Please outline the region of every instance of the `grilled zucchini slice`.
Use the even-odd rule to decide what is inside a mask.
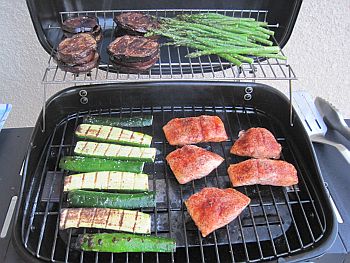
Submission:
[[[68,191],[67,201],[68,207],[83,207],[106,208],[129,209],[135,209],[147,207],[155,207],[155,196],[153,192],[133,193],[134,194],[116,193],[100,192],[90,191],[78,190]]]
[[[64,191],[69,191],[78,189],[93,190],[101,190],[121,192],[144,192],[149,190],[148,178],[148,174],[139,174],[126,172],[104,171],[95,172],[75,174],[65,177],[64,182]]]
[[[148,234],[151,232],[151,215],[137,211],[123,210],[119,209],[97,208],[63,208],[60,212],[60,229],[62,230],[70,228],[82,228],[80,227],[91,228],[106,229],[127,232],[133,233]]]
[[[135,146],[144,147],[149,147],[152,141],[152,137],[148,135],[138,132],[136,132],[116,127],[99,125],[87,124],[80,124],[76,129],[75,133],[78,138],[91,140],[100,142],[115,143],[119,144]]]
[[[74,152],[75,154],[88,157],[92,157],[112,159],[121,160],[133,161],[148,162],[153,162],[155,158],[156,154],[156,149],[154,148],[137,147],[117,145],[115,144],[101,143],[82,141],[78,141],[75,147]]]
[[[103,125],[117,127],[141,127],[152,126],[153,120],[153,116],[151,115],[146,115],[148,116],[138,117],[129,117],[131,118],[124,117],[120,118],[114,117],[106,117],[92,116],[84,118],[83,123],[90,124]]]
[[[127,252],[174,252],[176,249],[176,241],[170,238],[154,236],[146,236],[129,234],[121,233],[98,233],[96,234],[82,234],[78,236],[76,246],[77,248],[85,251],[108,252],[118,253]]]
[[[60,159],[59,168],[63,169],[78,172],[85,172],[108,171],[118,171],[123,172],[142,173],[143,168],[145,163],[141,162],[137,162],[116,160],[102,158],[84,157],[78,156],[66,156]]]

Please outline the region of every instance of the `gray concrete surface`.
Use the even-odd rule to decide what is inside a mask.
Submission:
[[[284,49],[295,72],[300,79],[294,82],[294,89],[306,89],[314,96],[320,96],[326,98],[339,108],[346,117],[350,118],[350,104],[348,103],[350,95],[350,79],[349,75],[350,47],[349,43],[350,35],[350,4],[349,0],[320,1],[312,0],[304,0],[295,28],[289,41]],[[21,127],[34,125],[41,109],[43,88],[40,83],[49,56],[44,52],[37,39],[24,0],[18,0],[10,1],[0,0],[0,103],[13,103],[13,109],[4,127]],[[268,83],[284,92],[288,91],[286,82],[270,82]],[[48,92],[48,97],[64,87],[50,85]]]

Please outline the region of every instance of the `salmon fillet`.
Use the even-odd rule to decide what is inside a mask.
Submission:
[[[226,225],[235,219],[244,209],[250,202],[250,198],[243,194],[231,188],[225,189],[221,189],[209,187],[210,188],[204,188],[199,192],[191,196],[184,202],[190,215],[194,222],[201,232],[202,236],[205,237],[215,230]]]
[[[264,128],[251,128],[247,130],[239,132],[239,139],[235,142],[230,151],[233,154],[241,156],[247,156],[255,158],[266,158],[279,159],[280,157],[282,147],[276,140],[272,133],[268,130]]]
[[[211,116],[203,115],[198,117],[178,118],[173,119],[168,122],[163,128],[166,138],[171,145],[181,145],[194,144],[202,142],[219,142],[227,140],[228,136],[227,136],[224,125],[221,119],[217,116]]]
[[[176,178],[180,184],[184,184],[193,180],[201,178],[208,175],[224,161],[222,157],[217,154],[193,145],[187,145],[174,151],[167,155],[166,159],[168,163]]]
[[[235,164],[229,166],[228,171],[229,176],[233,186],[235,187],[239,186],[248,185],[259,184],[263,185],[284,186],[290,186],[298,183],[297,171],[293,165],[287,162],[279,160],[257,159],[250,159],[245,161]]]

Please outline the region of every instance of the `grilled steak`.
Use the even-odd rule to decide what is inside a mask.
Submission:
[[[63,62],[68,63],[75,63],[75,61],[82,60],[96,51],[97,45],[96,40],[90,35],[85,33],[81,33],[73,36],[72,38],[68,38],[61,41],[58,47],[57,51],[58,53],[57,58]]]
[[[72,66],[83,65],[91,61],[95,58],[96,52],[92,52],[90,53],[85,57],[84,58],[75,60],[71,62],[63,62],[65,61],[58,59],[61,61],[58,63],[63,64],[66,66]],[[59,58],[59,55],[56,57]]]
[[[62,23],[62,29],[64,33],[65,36],[70,38],[71,37],[78,33],[86,33],[91,35],[95,38],[96,42],[100,42],[102,38],[102,31],[101,27],[98,23],[98,19],[97,17],[87,16],[80,16],[78,17],[70,18],[66,20]]]
[[[148,70],[156,63],[159,58],[158,54],[157,56],[156,56],[152,59],[146,62],[142,62],[126,63],[115,61],[111,56],[110,59],[112,64],[114,68],[116,68],[119,72],[126,73],[138,73],[143,72]]]
[[[203,115],[198,117],[178,118],[172,119],[162,128],[168,141],[172,145],[180,145],[193,144],[203,142],[219,142],[227,140],[227,136],[224,125],[221,119],[217,116],[211,116]]]
[[[259,184],[263,185],[284,186],[290,186],[298,183],[297,171],[293,165],[287,162],[279,160],[257,159],[251,159],[244,161],[237,164],[230,165],[228,169],[228,173],[233,186],[235,187],[239,186],[248,185]]]
[[[202,178],[208,175],[224,161],[222,157],[214,153],[193,145],[187,145],[174,151],[167,155],[166,159],[168,163],[176,178],[180,184],[184,184],[193,180]]]
[[[118,28],[120,28],[124,30],[130,35],[143,35],[149,30],[153,28],[157,28],[159,27],[159,23],[157,19],[149,15],[140,13],[130,12],[126,12],[128,13],[122,13],[118,15],[114,18],[115,23],[116,23]]]
[[[127,35],[117,38],[111,43],[108,45],[107,50],[108,54],[112,57],[114,62],[132,63],[139,62],[147,62],[159,55],[159,44],[157,41],[139,36],[130,36]]]
[[[282,147],[276,140],[272,133],[268,130],[264,128],[251,128],[246,131],[242,131],[239,133],[239,137],[232,147],[230,151],[233,155],[234,154],[241,156],[247,156],[257,158],[268,158],[279,159],[280,157]]]
[[[184,202],[191,217],[201,232],[203,237],[205,237],[215,230],[224,226],[234,220],[244,209],[250,202],[250,198],[243,194],[231,188],[226,189],[210,188],[205,188],[193,195],[187,200]]]
[[[75,17],[67,19],[62,23],[62,30],[72,33],[76,34],[77,33],[91,32],[92,31],[98,26],[98,21],[97,17],[87,16],[77,16],[79,17]]]
[[[59,60],[57,60],[57,65],[58,63],[59,68],[65,71],[73,73],[79,73],[88,72],[94,68],[98,66],[100,57],[99,57],[98,53],[94,53],[94,56],[92,60],[83,64],[76,65],[72,64],[67,64]]]

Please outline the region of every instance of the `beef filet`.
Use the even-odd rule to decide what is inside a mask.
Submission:
[[[130,36],[126,35],[121,37],[116,38],[113,42],[111,42],[107,48],[108,54],[113,58],[114,62],[132,63],[139,62],[147,62],[159,55],[159,44],[157,41],[147,38],[139,36]]]
[[[149,69],[155,64],[159,57],[159,43],[155,40],[139,36],[133,36],[125,35],[116,39],[107,47],[107,51],[110,56],[110,59],[113,66],[115,68],[121,72],[128,73],[139,73],[145,71]]]
[[[234,154],[241,156],[247,156],[257,158],[268,158],[279,159],[281,152],[282,147],[276,140],[272,133],[268,130],[264,128],[251,128],[246,131],[242,131],[239,133],[239,137],[232,147],[230,151],[233,155]]]
[[[66,63],[74,63],[85,58],[95,52],[97,48],[97,44],[95,39],[90,35],[85,33],[81,33],[69,38],[67,38],[60,42],[57,51],[57,58],[62,61]]]
[[[226,189],[211,188],[205,188],[193,195],[187,200],[184,202],[191,217],[201,232],[203,237],[205,237],[215,230],[226,225],[235,219],[244,209],[250,202],[250,198],[243,194],[231,188]]]
[[[128,33],[126,34],[133,35],[142,35],[144,34],[151,29],[159,27],[159,23],[157,19],[149,15],[140,13],[130,12],[126,12],[128,13],[122,13],[116,16],[114,19],[118,29],[122,29]]]
[[[77,17],[69,18],[62,23],[62,29],[64,33],[65,36],[70,38],[74,36],[75,34],[80,33],[86,33],[91,35],[95,38],[96,42],[99,42],[102,38],[103,35],[101,26],[98,23],[98,18],[93,16],[81,16]]]
[[[283,186],[290,186],[298,183],[297,171],[293,165],[287,162],[279,160],[257,159],[251,159],[235,164],[229,166],[228,171],[229,176],[233,186],[236,187],[246,185],[260,184],[264,185]]]
[[[112,64],[115,69],[122,73],[139,73],[144,72],[148,70],[156,63],[159,58],[158,54],[157,56],[156,56],[150,60],[145,62],[140,62],[128,63],[116,61],[111,57],[110,58]]]
[[[222,157],[215,153],[211,152],[199,147],[192,145],[187,145],[174,151],[167,155],[166,159],[168,163],[176,178],[180,184],[184,184],[193,180],[201,178],[208,175],[224,161]]]
[[[95,52],[93,57],[92,60],[89,61],[83,64],[68,64],[60,60],[57,60],[57,65],[58,63],[59,68],[65,71],[73,73],[79,73],[88,72],[92,70],[94,68],[98,66],[100,57],[99,58],[99,54],[96,52]]]
[[[75,33],[73,34],[79,33],[90,32],[94,30],[98,25],[98,21],[97,17],[89,16],[77,16],[79,17],[74,17],[66,19],[62,24],[62,30],[66,31],[70,33]]]

